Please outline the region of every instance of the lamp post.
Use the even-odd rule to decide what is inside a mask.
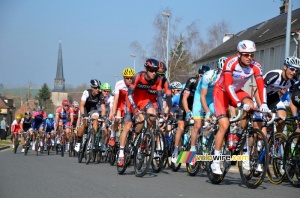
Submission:
[[[135,54],[131,54],[131,57],[133,57],[134,65],[134,70],[136,73],[135,68],[135,59],[136,55]]]
[[[167,32],[166,47],[166,66],[167,70],[166,75],[168,79],[169,77],[169,63],[168,65],[169,61],[169,21],[170,13],[166,12],[164,12],[161,14],[165,17],[167,17]]]
[[[114,74],[115,80],[117,84],[117,76],[118,75]]]

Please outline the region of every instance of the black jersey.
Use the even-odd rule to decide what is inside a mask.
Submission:
[[[85,111],[87,112],[83,112],[87,115],[87,113],[91,112],[92,110],[96,110],[97,108],[97,104],[99,105],[104,104],[104,100],[101,92],[100,92],[95,96],[92,95],[92,90],[90,89],[86,90],[83,93],[81,100],[84,100],[85,102]]]
[[[183,96],[184,93],[186,92],[190,93],[190,94],[187,100],[188,104],[188,108],[191,110],[192,110],[194,97],[194,93],[195,93],[198,82],[198,81],[197,77],[192,77],[188,79],[184,88],[180,96],[180,98],[179,107],[183,110],[184,110],[182,102]]]

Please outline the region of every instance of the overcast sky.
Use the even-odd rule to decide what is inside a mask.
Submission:
[[[75,87],[84,83],[88,83],[91,78],[97,78],[104,82],[110,82],[114,87],[115,81],[114,73],[119,80],[124,67],[133,67],[133,59],[130,55],[134,53],[130,45],[135,40],[141,43],[143,48],[150,51],[154,35],[153,23],[155,16],[165,9],[170,8],[175,18],[181,17],[182,21],[179,28],[183,29],[189,24],[196,20],[200,20],[200,27],[203,32],[201,36],[205,39],[208,27],[223,20],[229,22],[232,32],[235,33],[261,22],[279,15],[280,0],[212,0],[208,1],[200,0],[154,0],[150,1],[136,0],[105,0],[0,0],[0,83],[10,87],[26,86],[30,80],[37,87],[46,82],[53,90],[56,72],[59,42],[61,39],[62,45],[64,72],[66,83]],[[142,69],[142,61],[136,56],[136,68]],[[293,0],[293,10],[300,7],[300,0]]]

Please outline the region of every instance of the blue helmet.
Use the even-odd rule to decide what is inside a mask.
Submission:
[[[49,119],[53,119],[54,117],[54,115],[53,114],[49,114],[48,117]]]

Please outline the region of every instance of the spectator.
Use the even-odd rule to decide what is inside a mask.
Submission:
[[[2,121],[1,121],[0,136],[1,140],[6,140],[7,132],[7,128],[6,117],[3,117]]]

